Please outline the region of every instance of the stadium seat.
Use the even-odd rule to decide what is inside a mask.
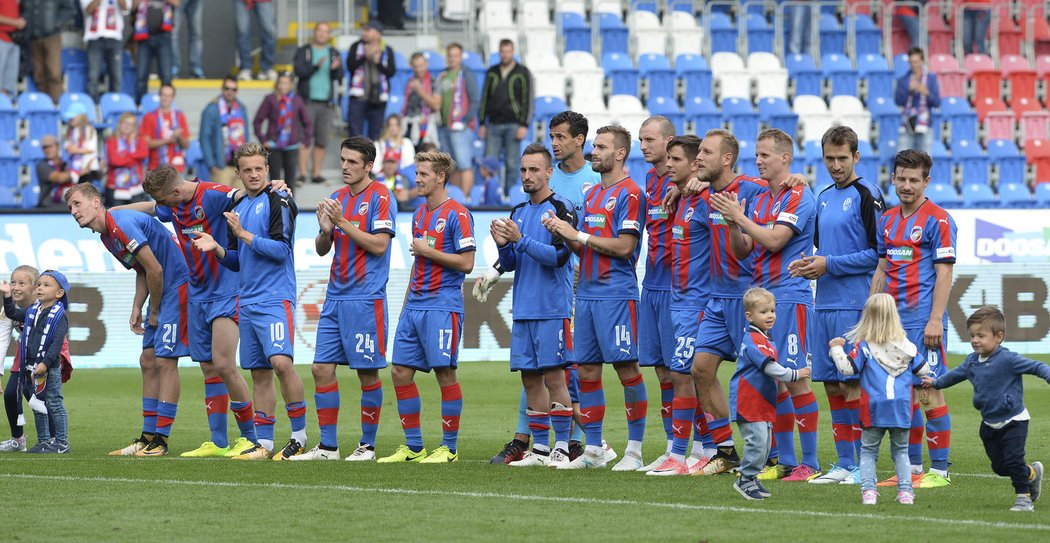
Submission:
[[[123,58],[122,67],[122,75],[121,92],[130,96],[135,96],[135,91],[137,76],[137,68],[131,55],[129,50],[125,48],[122,53]]]
[[[671,67],[670,61],[665,56],[648,52],[639,57],[639,73],[648,83],[648,98],[656,97],[675,98],[676,85],[675,74]]]
[[[159,100],[159,95],[156,93],[148,93],[142,97],[140,108],[140,120],[143,115],[150,113],[158,109],[160,105]],[[393,79],[390,83],[392,94],[404,94],[398,92],[399,89],[403,90],[405,85],[404,83],[399,85],[395,83]]]
[[[805,95],[796,97],[793,106],[794,113],[798,114],[804,137],[803,141],[819,141],[825,132],[833,126],[833,119],[823,99],[818,96]]]
[[[667,31],[661,24],[656,14],[649,11],[636,11],[628,17],[628,24],[634,43],[634,50],[636,55],[651,53],[666,55],[667,49]]]
[[[978,122],[982,122],[988,113],[995,111],[1006,111],[1007,107],[1001,98],[988,96],[981,100],[975,100],[975,109],[977,116]]]
[[[977,139],[977,115],[973,112],[965,99],[953,97],[942,99],[940,111],[941,116],[949,123],[952,144],[953,149],[957,142],[963,140],[973,141]]]
[[[857,71],[853,69],[852,65],[848,57],[840,53],[831,53],[822,56],[822,66],[824,77],[830,80],[831,86],[831,92],[832,96],[841,95],[857,96]]]
[[[564,41],[564,51],[591,51],[591,29],[582,15],[577,13],[569,13],[561,12],[559,20]]]
[[[996,140],[1013,139],[1015,132],[1015,115],[1011,112],[991,112],[986,116],[984,124],[985,132],[985,137],[990,140]]]
[[[820,142],[811,140],[803,143],[802,148],[803,151],[801,157],[802,165],[804,169],[813,169],[815,173],[819,168],[823,167],[823,155]]]
[[[708,22],[709,28],[711,53],[726,52],[737,52],[737,31],[727,14],[718,12],[712,12]]]
[[[834,121],[838,124],[848,126],[854,129],[857,134],[859,139],[870,141],[871,135],[871,114],[856,96],[832,96],[829,109]]]
[[[700,96],[696,96],[687,100],[685,104],[685,111],[688,121],[693,124],[692,131],[702,137],[709,129],[722,128],[722,117],[712,99]]]
[[[858,74],[866,83],[866,97],[868,102],[877,97],[893,98],[895,82],[892,72],[889,68],[885,58],[877,54],[868,54],[858,57]]]
[[[95,125],[98,121],[98,116],[94,100],[88,95],[84,93],[74,92],[67,92],[60,96],[59,105],[59,110],[63,116],[74,103],[82,103],[87,110],[88,120]],[[146,97],[144,96],[143,101],[145,102]]]
[[[1035,202],[1037,206],[1042,208],[1046,207],[1050,207],[1050,183],[1041,183],[1034,186],[1034,191]]]
[[[892,142],[891,146],[895,149],[901,121],[900,111],[891,98],[878,97],[868,101],[868,106],[877,129],[878,136],[877,143],[880,151]]]
[[[1016,145],[1012,139],[1004,139],[1002,140],[992,140],[988,142],[988,156],[990,160],[998,168],[998,178],[1000,185],[1005,182],[1024,182],[1026,164],[1025,159],[1020,153]]]
[[[210,181],[210,172],[203,160],[203,153],[198,138],[192,138],[190,144],[185,155],[185,159],[188,167],[199,178],[206,181]]]
[[[855,52],[858,57],[871,54],[881,54],[882,48],[882,32],[875,24],[869,15],[862,15],[852,16],[852,15],[847,18],[847,24],[853,26],[854,30],[854,48]]]
[[[101,113],[101,118],[102,128],[106,128],[115,129],[117,120],[120,115],[127,112],[137,113],[137,109],[134,100],[131,96],[120,93],[105,93],[100,98],[99,102]]]
[[[613,53],[613,52],[625,54],[629,53],[628,44],[628,29],[623,23],[620,14],[603,13],[598,13],[598,21],[599,35],[601,39],[603,53]]]
[[[594,69],[599,68],[597,61],[591,53],[586,51],[566,51],[562,58],[562,65],[570,74],[581,69]]]
[[[998,51],[1002,60],[1002,55],[1018,55],[1021,51],[1021,44],[1022,34],[1021,29],[1006,10],[1000,10],[998,34]],[[1023,24],[1027,24],[1026,20]]]
[[[17,137],[17,125],[18,113],[10,99],[6,94],[0,93],[0,141],[14,141]]]
[[[546,0],[519,0],[519,21],[523,22],[522,26],[526,31],[532,28],[552,26],[550,15],[550,3]]]
[[[751,177],[759,177],[759,171],[755,159],[755,141],[748,139],[738,139],[739,149],[739,157],[737,162],[737,166],[740,172]]]
[[[746,16],[746,25],[742,26],[741,30],[744,34],[747,46],[746,50],[750,53],[762,52],[773,53],[774,31],[764,15],[751,13]]]
[[[938,5],[935,3],[927,8],[928,15],[927,22],[928,50],[930,54],[942,54],[947,53],[953,48],[951,47],[954,31],[953,27],[947,23]]]
[[[697,97],[711,98],[713,76],[704,57],[698,54],[684,54],[676,57],[675,68],[678,78],[684,82],[686,100]]]
[[[822,95],[822,74],[817,68],[814,60],[812,56],[808,54],[793,54],[785,57],[785,65],[791,78],[795,82],[794,95]]]
[[[750,90],[751,76],[745,67],[743,59],[735,53],[727,52],[721,52],[711,55],[711,69],[713,77],[719,88],[718,95],[723,100],[728,97],[750,98],[751,94]]]
[[[638,95],[638,71],[635,67],[629,55],[620,53],[606,53],[602,55],[602,66],[605,71],[607,77],[610,81],[611,94],[627,94]]]
[[[962,184],[979,184],[988,185],[988,158],[976,141],[962,140],[952,143],[952,161],[962,169]]]
[[[673,97],[656,96],[658,97],[648,99],[647,107],[651,115],[661,115],[668,118],[674,124],[677,134],[686,134],[685,119],[685,114]]]
[[[964,183],[962,186],[962,197],[963,205],[970,207],[980,207],[978,208],[998,206],[999,202],[998,199],[990,186],[986,184],[974,183]]]
[[[966,55],[964,58],[964,68],[971,77],[977,72],[982,71],[996,71],[995,61],[990,56],[982,54],[971,53]]]
[[[793,112],[788,104],[784,99],[771,97],[767,97],[758,99],[758,106],[759,120],[772,128],[777,128],[782,130],[789,134],[797,134],[798,128],[798,115]]]
[[[1035,180],[1037,183],[1050,181],[1050,140],[1027,140],[1024,144],[1024,151],[1028,164],[1033,166],[1035,170]]]
[[[434,76],[436,76],[446,69],[446,64],[445,57],[440,52],[433,50],[422,50],[421,53],[427,61],[428,65],[428,71]]]
[[[20,141],[19,150],[19,161],[22,166],[30,167],[40,160],[44,159],[44,153],[39,139],[26,138]]]
[[[926,191],[926,196],[932,201],[940,206],[949,207],[957,207],[961,205],[962,201],[959,194],[951,184],[945,183],[935,183],[931,182]]]
[[[1045,54],[1036,56],[1036,62],[1035,69],[1038,79],[1045,81],[1050,75],[1050,55]]]
[[[633,114],[640,113],[644,113],[645,109],[642,104],[641,100],[634,94],[614,94],[609,97],[608,106],[609,111],[614,114],[621,113]]]
[[[892,67],[894,71],[894,75],[895,79],[899,79],[910,72],[910,65],[908,61],[908,56],[905,54],[898,54],[892,57]]]
[[[694,7],[693,6],[694,2],[691,0],[667,0],[668,8],[674,13],[686,13],[692,16]]]
[[[941,97],[964,97],[966,94],[967,73],[959,68],[952,70],[946,70],[938,74],[938,83]]]
[[[483,89],[485,77],[488,67],[483,59],[482,55],[474,51],[464,50],[463,53],[462,63],[463,67],[470,71],[475,76],[478,86],[479,92]],[[499,62],[499,54],[497,52],[492,55],[495,58],[490,58],[489,64],[493,65]],[[515,55],[516,62],[521,62],[517,55]]]
[[[960,69],[959,61],[952,54],[935,54],[930,56],[928,64],[928,69],[932,72],[938,75],[945,71]]]
[[[954,165],[943,142],[935,139],[933,143],[933,148],[930,153],[933,160],[933,165],[930,172],[931,178],[934,182],[948,183],[951,184],[954,177]],[[890,161],[893,161],[891,156]]]
[[[900,205],[899,198],[892,184],[883,193],[883,197],[886,210]]]
[[[999,202],[1002,207],[1021,208],[1030,207],[1034,204],[1033,195],[1027,186],[1023,183],[1014,182],[1004,183],[1000,182],[999,187]]]
[[[62,71],[66,78],[66,88],[67,92],[87,93],[87,54],[85,49],[79,48],[63,48],[60,53],[61,59]]]
[[[27,121],[29,126],[29,138],[38,139],[46,135],[58,135],[60,115],[49,95],[39,92],[24,92],[18,96],[18,114],[20,118]]]
[[[703,27],[697,25],[696,19],[689,13],[674,10],[669,18],[665,16],[665,21],[670,20],[670,27],[667,31],[671,36],[672,56],[677,57],[684,54],[693,54],[698,55],[702,54],[704,36]]]
[[[819,22],[820,52],[822,56],[833,54],[843,54],[846,48],[846,31],[840,24],[836,16],[829,14],[821,14]]]
[[[1021,131],[1022,141],[1026,141],[1030,139],[1046,139],[1050,138],[1050,114],[1046,110],[1038,112],[1027,112],[1023,113],[1021,121]]]
[[[788,78],[788,72],[782,66],[778,57],[770,53],[759,52],[748,55],[747,67],[755,84],[757,98],[771,97],[785,99],[787,98]]]
[[[538,96],[556,97],[564,101],[566,95],[566,77],[565,72],[562,68],[550,69],[541,68],[546,64],[532,64],[535,66],[542,66],[532,70],[535,87],[534,93]]]
[[[514,26],[513,15],[513,6],[511,1],[507,0],[488,0],[480,5],[481,16],[480,23],[482,28],[495,27],[509,27]]]
[[[732,97],[726,99],[721,102],[724,120],[729,124],[734,134],[741,138],[750,139],[757,137],[759,124],[759,118],[758,114],[754,109],[749,98],[740,98]]]
[[[448,197],[462,204],[468,204],[465,194],[461,188],[454,185],[449,184],[446,186],[448,194]]]
[[[556,30],[544,28],[546,29],[530,29],[522,35],[526,52],[556,56],[561,54]]]
[[[572,88],[571,106],[578,112],[583,104],[587,105],[584,109],[593,111],[600,104],[604,110],[604,91],[605,75],[602,70],[596,68],[592,69],[581,69],[573,71],[569,71]]]

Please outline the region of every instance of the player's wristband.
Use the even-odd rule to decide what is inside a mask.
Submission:
[[[577,242],[583,245],[587,245],[587,241],[591,238],[591,235],[584,232],[578,232],[576,239]]]

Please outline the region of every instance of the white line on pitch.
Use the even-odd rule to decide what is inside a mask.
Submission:
[[[406,489],[400,488],[376,488],[340,485],[321,485],[274,483],[263,483],[166,479],[140,479],[117,477],[85,477],[24,474],[4,474],[8,477],[32,480],[113,483],[176,485],[239,488],[264,488],[318,491],[373,492],[388,494],[441,496],[484,499],[491,498],[544,502],[554,502],[599,505],[619,505],[667,509],[804,516],[841,519],[846,518],[883,521],[891,520],[916,521],[939,524],[960,525],[1005,529],[1050,531],[1050,525],[1008,523],[963,519],[949,519],[917,516],[864,514],[858,513],[768,509],[728,506],[701,505],[665,502],[653,502],[592,498],[506,494],[502,493]]]

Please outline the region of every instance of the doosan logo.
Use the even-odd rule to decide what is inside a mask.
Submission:
[[[913,249],[910,247],[902,247],[898,248],[887,249],[887,258],[898,261],[911,261],[913,258]]]
[[[974,251],[977,258],[993,263],[1004,262],[1022,262],[1045,261],[1050,257],[1050,230],[1043,229],[1024,232],[1020,232],[980,219],[975,219],[975,230]]]

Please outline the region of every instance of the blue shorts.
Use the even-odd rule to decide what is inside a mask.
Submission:
[[[191,360],[198,362],[208,362],[212,360],[212,346],[213,336],[212,325],[213,321],[219,318],[229,318],[237,322],[237,297],[228,297],[212,301],[189,302],[189,344]]]
[[[637,333],[637,303],[633,300],[583,300],[577,299],[574,318],[573,359],[577,364],[636,362],[638,358]]]
[[[809,360],[809,344],[807,340],[808,323],[812,320],[813,309],[811,305],[792,303],[776,303],[776,320],[771,331],[771,337],[778,353],[778,363],[787,368],[798,370],[807,367]]]
[[[809,338],[808,342],[812,363],[812,380],[816,382],[839,382],[854,381],[859,379],[859,375],[845,376],[839,372],[829,354],[828,342],[837,337],[845,337],[846,332],[858,322],[862,312],[858,310],[816,310],[808,330]],[[848,353],[852,350],[853,345],[847,342],[843,349]]]
[[[188,327],[188,284],[185,283],[175,288],[165,288],[163,292],[156,327],[149,326],[149,313],[147,309],[145,331],[142,343],[142,349],[153,349],[156,358],[176,359],[190,355]]]
[[[924,334],[925,326],[914,328],[905,328],[907,337],[917,348],[917,356],[926,361],[929,367],[929,377],[936,378],[945,375],[948,371],[946,349],[947,329],[944,329],[940,346],[933,349],[928,348],[924,342]],[[917,375],[914,380],[914,384],[918,385],[920,381]]]
[[[671,291],[642,289],[639,313],[639,366],[666,366],[671,363],[675,350],[675,338],[670,307]]]
[[[746,325],[742,300],[738,298],[710,298],[704,312],[704,317],[700,325],[696,343],[696,351],[718,355],[724,361],[735,361],[743,336]]]
[[[567,387],[569,392],[571,403],[578,404],[580,391],[578,370],[577,366],[574,364],[569,367],[566,370]]]
[[[458,130],[451,130],[445,127],[438,127],[438,133],[441,150],[450,154],[454,160],[458,171],[468,170],[473,168],[474,143],[474,135],[473,131],[468,129]]]
[[[439,310],[425,310],[403,309],[395,334],[393,350],[393,364],[411,368],[428,373],[432,368],[458,367],[459,342],[462,334],[462,313]]]
[[[243,369],[272,369],[271,357],[283,355],[293,359],[294,327],[294,306],[292,302],[284,300],[279,302],[243,305],[239,306],[240,356],[240,364]]]
[[[570,319],[560,319],[530,320],[517,320],[513,322],[510,352],[510,371],[542,371],[555,368],[563,368],[566,363],[567,346],[572,347],[572,335]]]
[[[673,329],[675,345],[674,354],[668,369],[677,373],[690,374],[692,365],[699,328],[704,316],[704,312],[697,310],[672,310],[670,313],[673,324]]]
[[[314,364],[336,364],[347,365],[356,371],[386,368],[387,313],[386,299],[378,300],[325,300],[317,325],[316,344]]]

